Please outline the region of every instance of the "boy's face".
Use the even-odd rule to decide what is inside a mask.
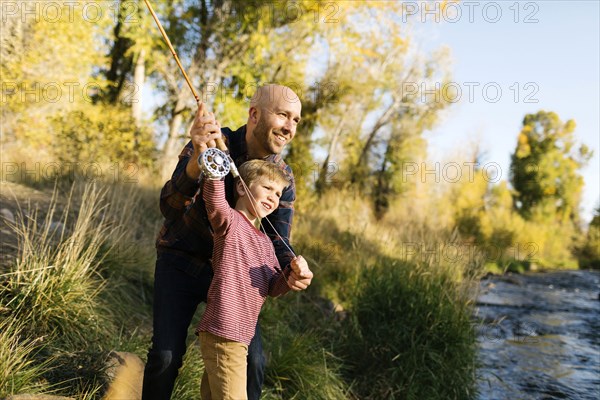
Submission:
[[[258,218],[264,218],[273,212],[279,205],[279,200],[286,185],[275,180],[272,180],[267,177],[260,177],[249,185],[249,189],[254,199],[253,200],[247,196],[243,196],[244,201],[247,201],[247,209],[252,215]]]

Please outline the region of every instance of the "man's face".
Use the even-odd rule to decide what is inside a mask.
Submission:
[[[301,108],[299,98],[293,101],[283,98],[279,98],[259,110],[259,114],[258,121],[252,133],[263,156],[271,154],[278,154],[282,152],[285,145],[291,141],[295,135],[297,126],[300,120],[300,116]]]

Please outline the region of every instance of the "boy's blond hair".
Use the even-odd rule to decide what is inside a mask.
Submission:
[[[244,162],[238,169],[240,175],[247,186],[261,178],[266,178],[271,181],[274,181],[283,185],[284,187],[289,185],[290,181],[285,172],[274,163],[258,159],[257,159]]]

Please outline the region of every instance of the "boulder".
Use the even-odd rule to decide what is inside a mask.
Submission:
[[[111,382],[103,400],[139,400],[141,399],[144,364],[138,356],[134,354],[125,352],[120,352],[112,351],[109,356],[107,374],[111,380]]]

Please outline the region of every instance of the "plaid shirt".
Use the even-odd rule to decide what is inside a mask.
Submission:
[[[156,242],[157,251],[173,254],[178,260],[178,267],[196,275],[204,264],[211,259],[213,248],[213,237],[204,201],[200,192],[200,180],[191,180],[185,172],[187,164],[194,152],[191,140],[184,148],[179,156],[179,161],[171,178],[163,187],[160,198],[160,208],[165,220]],[[290,246],[291,227],[293,216],[293,205],[296,196],[293,172],[279,154],[272,154],[264,159],[274,163],[286,173],[290,180],[290,185],[283,190],[278,209],[267,217],[277,232],[272,229],[269,223],[262,223],[263,230],[272,241],[280,266],[288,267],[294,256],[286,246]],[[246,125],[234,132],[227,128],[222,128],[231,156],[237,166],[248,160],[246,141]],[[229,173],[225,180],[226,197],[230,206],[234,207],[234,179]]]

